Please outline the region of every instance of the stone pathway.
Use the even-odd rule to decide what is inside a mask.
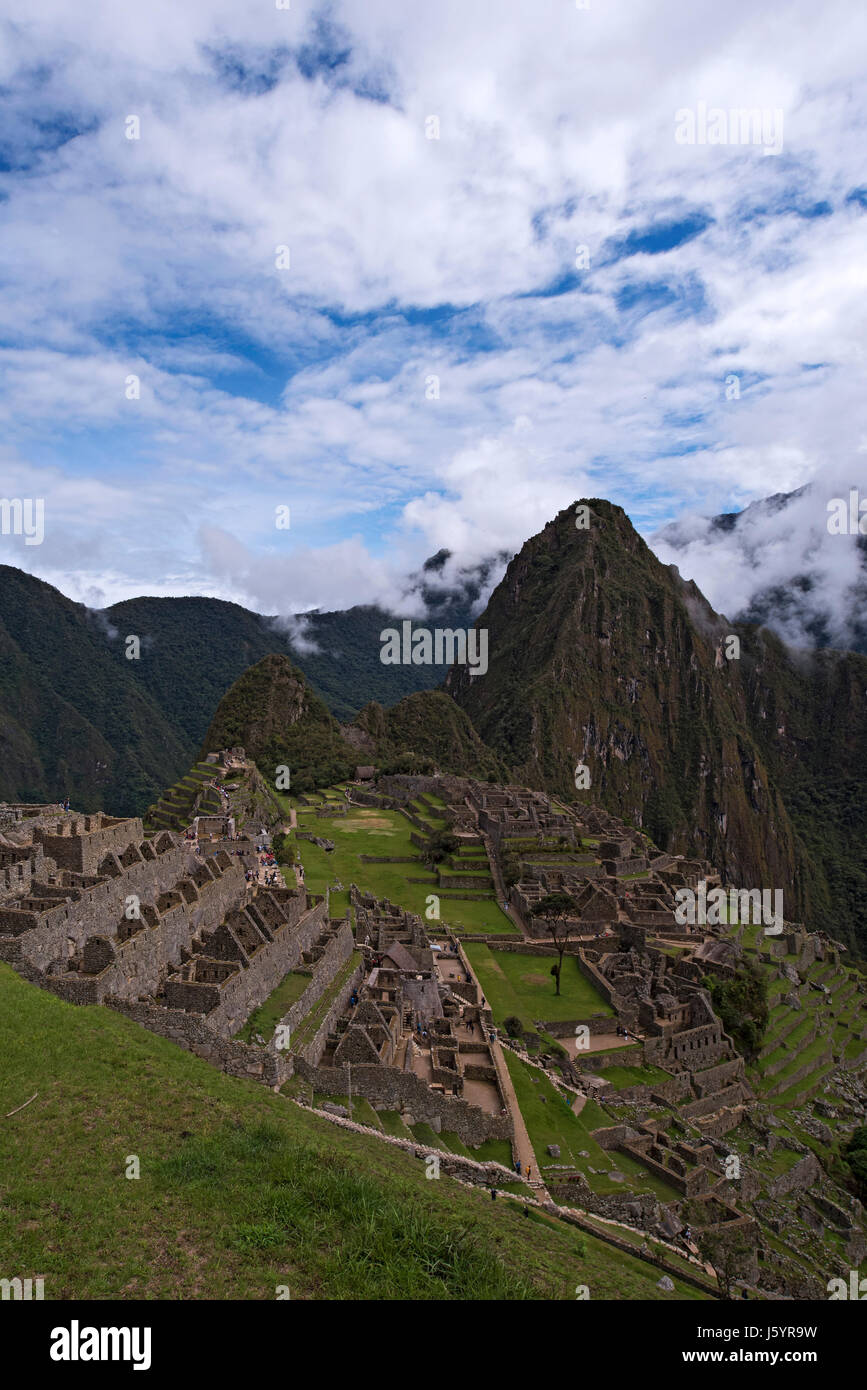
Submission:
[[[531,1168],[532,1174],[529,1185],[542,1200],[550,1200],[546,1187],[540,1177],[540,1169],[518,1102],[516,1094],[500,1043],[497,1041],[490,1045],[498,1075],[502,1092],[514,1125],[513,1151],[521,1164],[522,1176]]]
[[[283,833],[289,835],[292,831],[297,829],[297,816],[296,809],[290,807],[290,819],[288,823],[284,822],[281,828]],[[296,887],[301,888],[305,887],[303,872],[303,867],[298,863],[293,860],[293,865]]]

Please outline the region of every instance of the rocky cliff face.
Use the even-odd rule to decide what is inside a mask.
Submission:
[[[577,528],[575,507],[561,513],[515,557],[477,624],[489,631],[489,671],[481,677],[453,667],[445,686],[472,720],[481,737],[507,762],[515,778],[562,795],[599,800],[616,814],[646,828],[661,848],[699,854],[717,865],[732,884],[784,889],[787,917],[802,917],[854,939],[855,923],[840,909],[832,881],[840,848],[825,844],[803,790],[818,778],[833,788],[835,771],[867,749],[867,728],[854,690],[867,688],[867,661],[828,653],[801,663],[770,635],[748,626],[737,626],[713,611],[696,587],[656,559],[618,506],[592,499],[586,529]],[[586,792],[576,791],[575,768],[584,764],[591,782]],[[863,789],[863,771],[849,771]],[[834,749],[823,760],[823,743]]]

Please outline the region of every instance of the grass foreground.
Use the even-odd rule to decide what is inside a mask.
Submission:
[[[474,1191],[446,1177],[428,1182],[423,1164],[376,1139],[341,1130],[252,1081],[237,1080],[106,1008],[72,1006],[25,982],[0,962],[0,1267],[6,1277],[45,1277],[45,1299],[274,1299],[283,1285],[294,1299],[506,1300],[574,1299],[576,1285],[587,1284],[594,1299],[670,1299],[699,1297],[697,1291],[677,1282],[674,1294],[657,1289],[659,1270],[538,1212],[527,1221],[521,1203]]]

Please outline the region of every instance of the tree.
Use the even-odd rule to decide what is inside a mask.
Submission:
[[[544,924],[558,952],[558,960],[551,972],[555,979],[555,993],[559,997],[563,957],[565,952],[567,933],[566,923],[569,918],[577,915],[578,908],[574,897],[567,893],[560,892],[545,895],[532,911],[532,916],[544,919]]]
[[[867,1126],[859,1126],[853,1132],[846,1146],[847,1151],[862,1150],[867,1150]]]
[[[727,1300],[733,1298],[732,1287],[733,1281],[742,1273],[754,1247],[744,1227],[737,1225],[727,1231],[726,1226],[707,1228],[696,1233],[696,1242],[702,1258],[713,1267],[722,1297]]]
[[[501,870],[504,883],[507,889],[512,887],[520,881],[521,873],[521,867],[519,859],[513,853],[506,853],[503,857],[501,863]]]
[[[272,836],[271,846],[274,854],[279,863],[288,862],[292,857],[290,836],[282,832],[275,832]]]
[[[424,850],[425,861],[428,866],[432,866],[440,862],[459,848],[459,841],[455,835],[444,829],[435,832],[428,840]]]
[[[867,1149],[855,1149],[848,1156],[848,1166],[857,1188],[859,1197],[863,1200],[867,1198]]]
[[[704,988],[709,990],[714,1009],[719,1016],[725,1030],[748,1060],[752,1060],[758,1055],[769,1018],[767,981],[760,968],[746,956],[740,962],[733,978],[722,979],[715,976],[705,977],[702,982]]]
[[[511,1015],[504,1020],[504,1027],[508,1037],[515,1038],[519,1037],[523,1034],[524,1028],[522,1021],[517,1016]]]
[[[859,1126],[854,1131],[845,1147],[843,1155],[844,1161],[848,1165],[849,1174],[858,1196],[862,1200],[867,1199],[867,1127]]]

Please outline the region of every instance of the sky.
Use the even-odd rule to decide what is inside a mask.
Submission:
[[[140,594],[209,594],[281,615],[374,601],[398,609],[408,574],[443,546],[463,565],[518,547],[578,497],[602,496],[622,505],[643,534],[809,484],[815,508],[864,474],[867,9],[846,3],[636,0],[441,0],[434,4],[284,0],[152,0],[145,6],[36,0],[26,9],[2,3],[0,21],[0,497],[45,499],[44,541],[0,533],[0,562],[22,567],[93,607]],[[701,544],[671,552],[659,548],[724,608],[729,576]],[[727,114],[740,109],[764,114],[755,130]],[[797,534],[825,537],[811,513]]]

